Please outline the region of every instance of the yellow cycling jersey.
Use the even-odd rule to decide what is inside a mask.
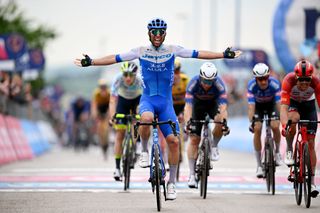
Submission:
[[[93,93],[93,101],[98,105],[96,106],[109,105],[110,96],[110,92],[108,88],[105,91],[105,92],[99,88],[96,88]]]
[[[188,76],[186,74],[182,73],[179,74],[180,78],[176,78],[175,76],[174,83],[172,89],[173,104],[176,105],[181,105],[185,104],[185,98],[186,90],[189,80]]]

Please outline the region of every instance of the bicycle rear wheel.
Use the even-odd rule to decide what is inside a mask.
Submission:
[[[161,181],[161,174],[159,158],[160,155],[159,150],[157,145],[154,145],[154,176],[156,189],[156,193],[157,209],[159,212],[161,209],[161,191],[160,187]]]
[[[312,171],[310,158],[308,142],[304,145],[303,160],[303,164],[304,162],[303,169],[303,180],[304,196],[305,204],[306,208],[309,208],[311,203],[311,181]]]
[[[273,196],[275,193],[275,166],[274,155],[273,151],[272,144],[271,145],[269,141],[269,145],[267,148],[266,154],[267,159],[266,164],[266,180],[268,192],[270,192],[270,190]],[[270,142],[273,143],[273,141]]]
[[[208,139],[205,139],[205,141],[203,141],[204,145],[204,148],[203,153],[204,151],[203,160],[203,165],[201,169],[201,178],[200,195],[204,198],[202,199],[206,199],[207,191],[207,185],[209,173],[210,166],[209,149],[209,143]]]
[[[299,167],[301,162],[300,162],[299,158],[299,154],[297,145],[296,145],[294,153],[294,184],[295,196],[297,205],[299,205],[301,204],[302,196],[302,183],[300,181],[299,175],[300,171]]]

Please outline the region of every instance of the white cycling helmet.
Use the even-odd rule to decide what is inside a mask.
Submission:
[[[204,79],[211,80],[215,79],[218,73],[218,71],[216,67],[213,63],[209,62],[205,62],[200,68],[200,77]]]
[[[269,67],[266,64],[262,63],[258,63],[254,66],[253,71],[253,75],[256,77],[261,77],[268,76],[270,73]]]

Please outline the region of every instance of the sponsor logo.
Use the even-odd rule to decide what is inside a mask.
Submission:
[[[150,55],[146,53],[147,54],[142,55],[141,58],[153,59],[157,60],[162,59],[169,58],[173,55],[172,54],[158,55],[160,56],[154,55]]]

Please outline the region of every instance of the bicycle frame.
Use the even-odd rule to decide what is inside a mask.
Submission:
[[[198,148],[198,152],[197,163],[201,164],[196,166],[196,172],[200,177],[201,175],[200,196],[204,199],[206,198],[207,190],[207,179],[209,175],[211,155],[211,147],[209,131],[209,123],[213,123],[225,125],[227,123],[223,122],[217,122],[211,119],[210,118],[208,114],[207,113],[204,120],[197,120],[191,119],[190,122],[191,124],[198,123],[203,124],[201,132],[201,139]]]
[[[176,128],[175,123],[170,120],[166,121],[159,121],[158,123],[156,116],[155,116],[152,122],[138,122],[136,123],[134,131],[135,135],[137,134],[137,128],[141,125],[153,126],[152,127],[152,129],[153,141],[151,149],[150,168],[150,177],[148,181],[150,182],[152,187],[152,192],[156,187],[157,208],[159,212],[161,208],[161,199],[160,186],[162,185],[164,190],[164,194],[165,200],[167,200],[166,195],[165,182],[164,177],[165,179],[166,172],[164,163],[162,155],[161,148],[159,143],[158,130],[157,126],[159,125],[168,124],[171,126],[174,135],[177,136]],[[161,173],[159,176],[159,171],[161,169]],[[159,167],[160,165],[161,167],[160,169]]]
[[[157,124],[156,123],[152,124],[153,128],[152,131],[153,139],[153,143],[151,149],[151,153],[150,164],[151,166],[154,159],[154,154],[155,146],[157,146],[159,151],[160,158],[159,158],[161,166],[161,178],[164,179],[166,175],[166,171],[162,154],[159,142],[158,131]],[[153,169],[154,168],[150,167],[150,176],[149,181],[152,180],[153,180],[154,176]]]
[[[124,178],[124,190],[126,190],[129,188],[130,180],[130,170],[134,167],[135,159],[136,159],[135,152],[135,142],[133,141],[132,130],[132,125],[133,121],[141,119],[139,115],[131,114],[126,114],[128,115],[122,114],[116,114],[115,117],[116,119],[125,118],[127,119],[126,130],[122,145],[122,162]]]
[[[308,139],[307,124],[312,123],[320,123],[320,121],[301,120],[297,122],[293,122],[289,120],[286,126],[287,133],[289,128],[292,124],[298,124],[298,132],[295,141],[293,159],[294,157],[294,165],[290,169],[290,174],[288,180],[294,183],[295,194],[297,206],[301,204],[302,194],[302,183],[304,187],[304,196],[305,204],[306,208],[309,208],[311,203],[311,179],[313,175],[314,177],[314,172],[312,166],[311,167],[310,150],[308,144]],[[311,175],[310,173],[311,170]]]
[[[270,188],[273,195],[275,194],[275,171],[276,169],[275,164],[275,160],[274,156],[275,154],[274,149],[275,143],[274,145],[274,140],[272,134],[271,126],[270,125],[271,121],[279,120],[279,118],[278,117],[274,117],[270,118],[269,117],[267,113],[264,113],[264,116],[262,120],[265,124],[265,129],[266,133],[264,143],[263,153],[264,153],[263,163],[264,169],[264,179],[266,179],[267,188],[268,192],[270,192]]]

